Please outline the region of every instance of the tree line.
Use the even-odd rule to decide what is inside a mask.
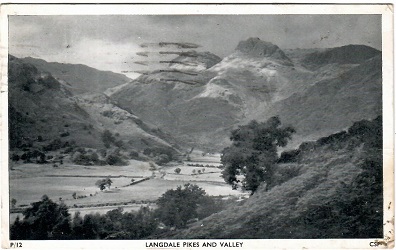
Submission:
[[[178,228],[185,228],[190,220],[204,218],[223,209],[225,205],[225,201],[208,196],[204,190],[196,185],[188,184],[166,191],[157,201],[157,209],[153,209],[143,206],[136,212],[124,212],[122,208],[109,211],[105,214],[88,214],[83,217],[77,211],[72,217],[67,207],[63,202],[57,203],[53,201],[45,194],[40,201],[32,203],[31,206],[23,211],[23,219],[17,218],[10,228],[10,236],[11,240],[65,240],[70,239],[74,240],[83,239],[140,239],[150,237]],[[104,180],[102,186],[109,185]]]

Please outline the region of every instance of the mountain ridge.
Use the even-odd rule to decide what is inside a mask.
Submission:
[[[58,81],[49,73],[44,73],[31,64],[13,56],[9,56],[9,82],[10,144],[12,149],[17,149],[29,144],[44,144],[40,142],[58,139],[72,141],[78,146],[100,149],[105,147],[102,137],[105,130],[118,134],[126,147],[141,151],[148,147],[160,147],[169,148],[177,152],[177,144],[170,135],[166,134],[156,127],[143,121],[132,113],[120,108],[105,95],[100,93],[84,94],[75,95],[69,91],[69,87],[66,83]]]
[[[318,119],[313,120],[314,125],[302,125],[303,117],[312,115],[304,113],[304,109],[314,111],[318,107],[317,115],[326,117],[326,121],[337,116],[337,109],[345,113],[340,105],[328,99],[326,106],[334,106],[332,114],[326,114],[326,110],[321,108],[322,103],[317,94],[324,95],[320,88],[326,88],[330,85],[317,84],[324,81],[331,81],[334,86],[341,87],[343,80],[355,86],[359,84],[353,81],[354,76],[366,90],[374,93],[357,90],[355,94],[351,89],[344,89],[345,93],[337,92],[340,96],[349,95],[350,99],[343,99],[345,104],[355,97],[363,107],[366,98],[371,104],[361,109],[348,109],[354,119],[372,118],[374,114],[379,112],[381,89],[379,84],[381,80],[380,67],[381,60],[374,64],[372,69],[366,67],[366,71],[362,69],[357,73],[353,73],[353,69],[373,58],[373,49],[361,55],[360,64],[351,64],[342,60],[337,63],[324,61],[320,67],[312,68],[305,68],[304,60],[320,53],[324,53],[329,50],[314,50],[286,51],[290,58],[285,59],[282,55],[287,55],[275,45],[262,41],[257,38],[252,38],[240,43],[237,48],[248,53],[243,53],[237,50],[209,68],[200,70],[195,76],[180,76],[167,74],[180,82],[161,82],[157,71],[143,76],[125,85],[109,96],[125,109],[134,109],[139,116],[164,129],[181,141],[185,141],[189,145],[196,143],[200,146],[212,145],[214,149],[218,150],[229,142],[227,134],[233,128],[254,119],[269,119],[268,115],[280,115],[286,123],[297,124],[301,128],[310,128],[310,132],[305,129],[304,133],[296,135],[297,140],[296,145],[309,133],[316,135],[314,139],[350,125],[351,119],[347,119],[348,123],[337,124],[333,122],[331,129]],[[307,92],[311,93],[304,98],[310,100],[310,107],[300,108],[306,105],[303,97],[295,98]],[[251,51],[263,51],[263,55],[248,56]],[[287,104],[298,110],[293,113],[287,111]],[[347,46],[341,50],[351,48],[355,52],[355,46]],[[281,56],[280,59],[271,57],[274,53]],[[376,79],[370,80],[364,78],[370,75]],[[365,47],[358,47],[362,54]],[[289,59],[292,63],[282,63]],[[339,51],[336,47],[330,51]]]
[[[106,89],[120,85],[132,80],[122,74],[116,73],[109,71],[101,71],[83,64],[75,64],[52,62],[48,62],[44,60],[30,57],[25,57],[27,58],[23,58],[24,61],[33,65],[37,67],[40,71],[45,72],[50,72],[54,77],[64,81],[70,86],[70,89],[73,93],[78,94],[92,92],[103,93]]]

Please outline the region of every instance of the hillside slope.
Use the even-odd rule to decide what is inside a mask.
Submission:
[[[302,93],[297,93],[279,102],[275,102],[267,115],[264,119],[274,115],[279,115],[282,121],[287,124],[293,124],[297,131],[296,137],[293,144],[295,144],[304,140],[312,140],[330,134],[336,130],[344,129],[353,124],[353,122],[363,119],[373,119],[382,113],[382,71],[381,56],[376,56],[355,67],[336,78],[320,81],[315,84]]]
[[[35,141],[47,141],[64,136],[64,139],[69,141],[74,140],[80,145],[98,147],[102,145],[100,138],[100,134],[97,129],[87,130],[83,130],[84,127],[93,127],[94,123],[89,114],[79,106],[66,86],[59,82],[50,74],[41,72],[34,66],[10,55],[9,60],[9,80],[8,84],[9,94],[9,124],[10,144],[11,148],[28,145]]]
[[[344,131],[316,141],[302,144],[294,157],[277,164],[278,172],[287,178],[266,192],[264,187],[258,189],[255,194],[244,202],[222,211],[192,225],[187,229],[176,232],[168,236],[174,238],[210,238],[214,239],[231,238],[257,238],[261,239],[274,238],[370,238],[382,237],[382,121],[380,116],[372,121],[363,121],[355,123],[348,131]]]
[[[72,64],[52,62],[48,62],[44,60],[28,57],[23,59],[27,63],[34,65],[37,69],[43,72],[48,72],[57,79],[63,81],[69,85],[70,89],[74,94],[89,93],[103,93],[106,89],[118,86],[132,80],[124,75],[108,71],[102,71],[80,64]]]
[[[193,75],[154,71],[118,88],[110,93],[110,98],[124,109],[134,111],[137,116],[161,128],[185,144],[208,150],[220,150],[229,143],[228,134],[234,128],[251,120],[265,120],[274,115],[280,116],[285,124],[295,125],[297,132],[296,140],[291,145],[296,146],[304,140],[315,139],[345,128],[355,121],[365,118],[373,118],[381,113],[382,80],[380,51],[365,46],[353,45],[330,49],[294,50],[283,51],[275,45],[253,37],[240,42],[233,53],[219,61],[217,57],[207,53],[202,53],[197,57],[178,58],[187,62],[196,64]],[[169,67],[187,71],[186,66],[175,64]],[[346,54],[352,57],[357,54],[355,59],[345,60]]]
[[[147,148],[157,147],[170,149],[176,152],[176,144],[171,136],[164,133],[158,128],[143,121],[138,117],[129,112],[122,109],[113,103],[104,94],[84,94],[75,96],[69,90],[69,86],[61,81],[56,80],[50,73],[44,73],[31,64],[10,55],[9,60],[9,104],[10,144],[11,148],[25,148],[33,144],[43,146],[56,139],[75,143],[78,146],[100,149],[105,147],[101,136],[106,129],[120,137],[116,140],[122,141],[124,149],[132,149],[140,152]]]
[[[375,49],[368,46],[362,45],[349,45],[340,47],[327,49],[323,51],[317,51],[307,55],[303,60],[303,62],[306,66],[315,68],[328,64],[338,63],[339,64],[360,64],[368,59],[372,58],[381,54],[381,52]]]

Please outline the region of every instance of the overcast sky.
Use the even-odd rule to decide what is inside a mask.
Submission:
[[[262,40],[268,41],[278,45],[281,49],[296,48],[320,48],[333,47],[351,44],[362,44],[381,49],[381,15],[227,15],[190,15],[188,16],[9,16],[9,53],[18,57],[25,57],[29,56],[51,61],[80,64],[85,64],[98,69],[118,72],[142,69],[132,61],[147,59],[136,55],[136,52],[147,50],[138,46],[143,43],[174,42],[187,42],[201,45],[200,51],[209,51],[223,57],[233,52],[239,41],[252,37],[258,37]]]

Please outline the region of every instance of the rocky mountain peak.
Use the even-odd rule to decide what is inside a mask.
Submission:
[[[269,42],[263,41],[256,37],[257,38],[250,38],[244,41],[239,42],[239,43],[236,48],[236,51],[242,52],[244,54],[255,57],[270,57],[276,59],[289,61],[290,63],[290,60],[280,48],[276,45]]]

